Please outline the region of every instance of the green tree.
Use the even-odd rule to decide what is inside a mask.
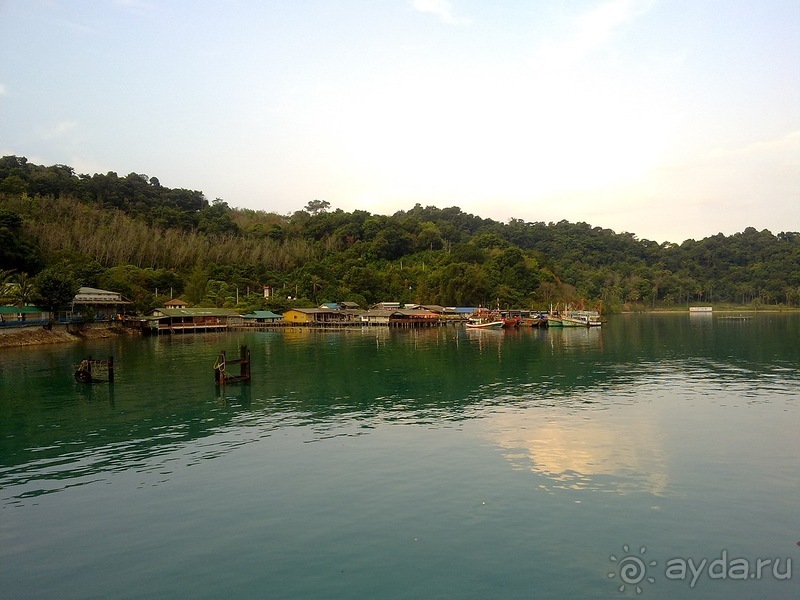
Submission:
[[[417,250],[438,250],[442,248],[444,244],[440,229],[433,223],[427,222],[422,224],[419,232],[417,233],[415,246]]]
[[[184,292],[185,300],[191,305],[196,305],[200,303],[206,295],[206,292],[209,279],[207,271],[198,263],[193,268],[188,278]]]
[[[35,272],[40,268],[41,262],[37,248],[23,232],[23,219],[17,212],[0,209],[0,269],[25,270]]]
[[[7,302],[11,297],[11,288],[12,290],[11,282],[13,275],[13,270],[8,270],[0,269],[0,302]]]
[[[0,192],[11,194],[20,195],[27,192],[28,188],[27,182],[18,175],[12,175],[5,178],[0,185]]]
[[[309,284],[311,288],[312,293],[312,297],[315,304],[318,304],[318,292],[326,283],[323,279],[316,275],[311,275],[309,279]]]
[[[384,283],[379,271],[370,265],[365,264],[363,265],[354,265],[349,268],[344,277],[344,282],[347,287],[365,299],[367,305],[375,303],[379,301],[381,295],[384,291]]]
[[[330,202],[316,199],[308,202],[305,208],[306,211],[313,216],[317,215],[317,214],[326,212],[330,207]]]
[[[398,259],[411,252],[413,241],[410,235],[397,226],[392,226],[378,232],[372,244],[372,253],[377,259],[394,260]]]
[[[10,295],[15,307],[22,308],[32,304],[37,298],[36,290],[32,278],[25,272],[15,275]],[[25,313],[22,313],[23,321],[25,318]]]
[[[220,199],[215,199],[212,206],[202,209],[198,215],[198,230],[206,234],[219,235],[235,235],[239,233],[238,227],[231,218],[230,214],[230,209],[226,203]]]
[[[74,298],[80,287],[76,281],[68,274],[57,268],[48,268],[38,274],[35,281],[41,301],[42,307],[55,314],[60,310],[66,309]]]
[[[206,295],[203,304],[209,304],[217,308],[228,307],[232,307],[235,303],[235,292],[226,282],[215,280],[210,280],[207,284]]]

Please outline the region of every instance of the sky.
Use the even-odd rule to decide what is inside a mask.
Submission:
[[[340,209],[386,214],[421,206],[459,207],[465,212],[500,221],[584,222],[651,240],[677,242],[745,230],[800,231],[800,2],[796,0],[335,0],[0,0],[0,155],[24,156],[37,165],[67,164],[80,173],[146,174],[168,187],[198,190],[231,206],[289,215],[318,198]]]

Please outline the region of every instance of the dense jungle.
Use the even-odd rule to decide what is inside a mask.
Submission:
[[[201,191],[163,187],[157,178],[135,173],[78,174],[67,165],[41,166],[16,155],[0,158],[0,294],[2,303],[37,304],[50,310],[64,309],[80,285],[118,291],[132,301],[132,310],[143,314],[172,297],[181,297],[191,305],[276,310],[346,301],[365,306],[381,301],[459,306],[496,306],[518,308],[545,308],[556,302],[600,306],[606,311],[664,309],[704,303],[751,307],[800,307],[800,232],[773,232],[747,227],[743,232],[661,244],[583,222],[500,222],[465,213],[461,209],[417,205],[389,216],[334,208],[325,200],[313,199],[291,215],[237,208],[218,198],[209,202]],[[263,288],[268,285],[273,295],[265,299]]]

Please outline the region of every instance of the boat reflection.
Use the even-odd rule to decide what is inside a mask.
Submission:
[[[543,332],[547,340],[554,352],[561,351],[592,350],[603,350],[603,333],[601,328],[593,327],[567,327],[565,328],[555,328],[549,329]]]

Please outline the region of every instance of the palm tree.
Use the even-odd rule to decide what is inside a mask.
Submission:
[[[323,279],[316,275],[312,275],[310,278],[310,282],[312,289],[312,293],[314,302],[317,303],[317,293],[318,289],[322,287],[326,283]]]
[[[10,283],[12,276],[13,270],[8,270],[0,269],[0,301],[4,302],[9,300],[12,296],[11,291],[12,287]]]
[[[11,293],[16,306],[21,308],[32,303],[35,293],[35,289],[32,281],[28,274],[23,272],[18,274],[15,278],[14,285]]]
[[[15,306],[21,309],[32,303],[36,293],[34,285],[31,279],[25,272],[18,274],[15,278],[14,284],[11,285],[11,291],[10,296]],[[22,311],[22,320],[25,320],[25,313]]]

